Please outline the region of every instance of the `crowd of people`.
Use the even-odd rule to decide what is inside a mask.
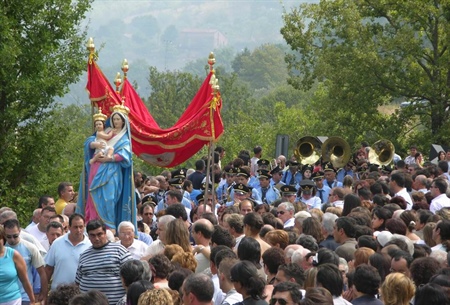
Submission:
[[[257,304],[348,304],[395,305],[450,304],[450,242],[449,153],[440,154],[438,163],[424,162],[414,145],[405,160],[397,158],[392,166],[370,163],[365,145],[339,170],[330,162],[307,164],[280,155],[274,160],[264,160],[261,146],[254,147],[253,155],[243,150],[231,163],[223,164],[225,149],[217,147],[210,177],[206,176],[207,158],[196,161],[194,169],[165,170],[153,177],[140,172],[133,173],[137,219],[106,222],[91,211],[88,218],[76,208],[77,196],[71,183],[63,182],[58,187],[59,200],[46,195],[41,197],[29,224],[20,224],[15,210],[0,207],[0,305],[32,304],[37,303],[53,305],[116,304],[121,305],[186,304],[242,305]]]

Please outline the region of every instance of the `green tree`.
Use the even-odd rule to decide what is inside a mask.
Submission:
[[[333,129],[337,133],[353,131],[359,134],[372,133],[381,135],[389,131],[390,139],[403,136],[414,124],[410,123],[419,120],[424,128],[414,130],[429,144],[432,140],[444,144],[450,143],[447,136],[449,113],[450,76],[449,37],[450,30],[448,9],[450,1],[427,1],[411,0],[399,1],[338,0],[334,1],[321,1],[317,4],[304,4],[284,15],[284,25],[281,32],[287,42],[297,54],[288,55],[287,60],[290,71],[290,82],[295,88],[308,89],[316,82],[321,82],[322,88],[314,107],[325,107],[327,112],[319,113],[324,125],[339,124]],[[401,97],[411,101],[425,100],[425,103],[417,103],[408,111],[398,111],[391,116],[381,115],[377,108]]]
[[[246,49],[241,53],[237,55],[232,65],[233,69],[244,82],[248,83],[252,89],[257,89],[266,88],[270,89],[285,83],[288,76],[288,73],[286,65],[284,61],[285,49],[279,45],[265,44],[251,52]]]
[[[54,145],[66,145],[67,136],[64,132],[65,122],[58,126],[51,125],[53,129],[61,129],[61,133],[54,132],[51,137],[47,133],[49,126],[45,124],[53,112],[49,110],[55,106],[53,101],[56,96],[63,96],[67,91],[68,85],[77,81],[81,73],[86,68],[85,34],[80,27],[91,4],[92,0],[68,1],[36,1],[30,0],[25,3],[18,1],[0,2],[0,36],[2,40],[0,47],[0,55],[2,62],[0,69],[0,142],[0,205],[22,203],[28,198],[37,197],[42,194],[35,184],[43,173],[40,168],[46,166],[47,172],[60,156],[47,154],[48,149]],[[48,159],[53,160],[47,163]]]
[[[3,177],[0,186],[2,193],[0,205],[10,206],[18,213],[21,220],[27,221],[33,210],[37,206],[38,198],[44,194],[48,194],[56,197],[58,184],[63,181],[69,181],[74,184],[74,188],[78,191],[78,184],[83,163],[83,143],[87,136],[92,133],[91,119],[89,106],[81,106],[71,105],[64,108],[57,106],[52,110],[38,123],[29,124],[24,128],[20,128],[14,139],[14,147],[8,150],[9,156],[2,156],[2,166],[14,163],[14,167],[8,173],[7,180]]]

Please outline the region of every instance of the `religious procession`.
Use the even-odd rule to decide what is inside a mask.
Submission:
[[[90,104],[92,133],[83,134],[82,167],[77,169],[78,181],[60,181],[54,196],[43,193],[35,194],[39,199],[31,203],[22,198],[0,208],[0,305],[350,305],[450,305],[450,149],[448,145],[449,76],[448,35],[438,35],[439,29],[448,28],[450,4],[443,1],[417,3],[407,0],[388,12],[386,3],[323,1],[283,15],[284,25],[279,32],[292,47],[284,58],[291,72],[289,82],[295,89],[316,87],[314,111],[323,106],[327,115],[337,117],[317,133],[301,134],[290,147],[279,143],[269,153],[259,141],[232,150],[221,142],[226,127],[222,115],[226,104],[215,53],[211,52],[204,62],[206,75],[183,113],[171,127],[161,128],[129,78],[130,66],[125,58],[112,84],[101,70],[93,37],[87,41],[86,89]],[[30,140],[42,135],[31,130],[28,135],[22,130],[30,118],[25,114],[10,138],[1,138],[10,153],[2,155],[0,165],[7,160],[30,161],[18,154],[20,148],[18,137],[26,134]],[[16,97],[11,107],[3,107],[3,90],[0,96],[0,117],[27,111],[43,114]],[[353,134],[349,145],[351,115],[344,108],[365,110],[357,122],[366,126],[368,139]],[[43,74],[63,74],[61,68],[75,63],[67,61],[54,70],[39,66],[8,75],[8,79],[21,78],[35,70]],[[389,103],[392,96],[409,99],[378,122],[376,109]],[[18,45],[4,50],[5,66],[17,64],[21,54],[12,52]],[[394,133],[400,130],[404,133],[394,139],[374,138],[379,132]],[[27,85],[16,91],[27,92],[28,101],[39,95]],[[304,118],[288,118],[289,125],[308,125]],[[0,198],[11,194],[3,179],[0,184]],[[47,38],[41,33],[29,37],[18,30],[19,35],[32,41]],[[138,170],[136,159],[153,167],[151,171]],[[439,15],[420,16],[423,6]],[[427,135],[437,142],[425,151]],[[31,50],[36,58],[52,43],[47,43],[46,48]],[[375,102],[369,106],[367,96],[357,94],[365,90]],[[393,96],[373,90],[376,83]],[[26,213],[25,205],[33,204],[33,215]],[[357,5],[363,18],[355,23]],[[382,54],[375,60],[372,45]],[[27,149],[46,150],[38,145],[30,145]],[[4,31],[5,40],[14,40],[8,31]],[[33,87],[44,87],[45,77],[39,76],[43,81]],[[351,65],[358,78],[346,71]],[[28,16],[28,10],[21,7],[19,13]],[[279,104],[268,106],[275,114]],[[427,125],[416,118],[429,117]],[[397,152],[395,143],[404,145]],[[419,41],[415,48],[411,36]],[[427,84],[425,75],[435,82]],[[62,160],[52,160],[56,167]],[[357,46],[346,54],[350,45]],[[383,41],[383,52],[377,49]],[[405,55],[406,44],[411,50]],[[50,92],[55,96],[64,92]]]

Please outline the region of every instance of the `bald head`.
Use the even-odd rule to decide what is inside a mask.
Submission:
[[[414,181],[414,185],[416,190],[423,189],[427,188],[428,180],[428,178],[424,175],[417,175]]]
[[[36,224],[39,222],[39,217],[40,219],[42,209],[40,208],[38,208],[33,211],[32,221]]]
[[[214,226],[209,220],[201,218],[203,219],[199,219],[193,224],[192,231],[194,234],[193,236],[197,244],[202,244],[206,241],[207,241],[209,245],[209,241],[211,238],[214,231]]]

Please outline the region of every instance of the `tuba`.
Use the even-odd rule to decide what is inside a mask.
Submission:
[[[370,164],[386,165],[390,163],[393,159],[395,152],[395,148],[391,141],[384,139],[383,139],[374,143],[369,149],[368,156],[368,160]]]
[[[343,139],[339,137],[330,137],[322,144],[322,157],[324,162],[331,162],[335,168],[340,168],[346,165],[350,159],[351,155],[351,149],[349,144]]]
[[[296,147],[294,150],[294,155],[297,160],[302,164],[314,164],[320,158],[321,154],[321,147],[322,143],[316,137],[310,136],[306,136],[301,138],[297,141]]]

